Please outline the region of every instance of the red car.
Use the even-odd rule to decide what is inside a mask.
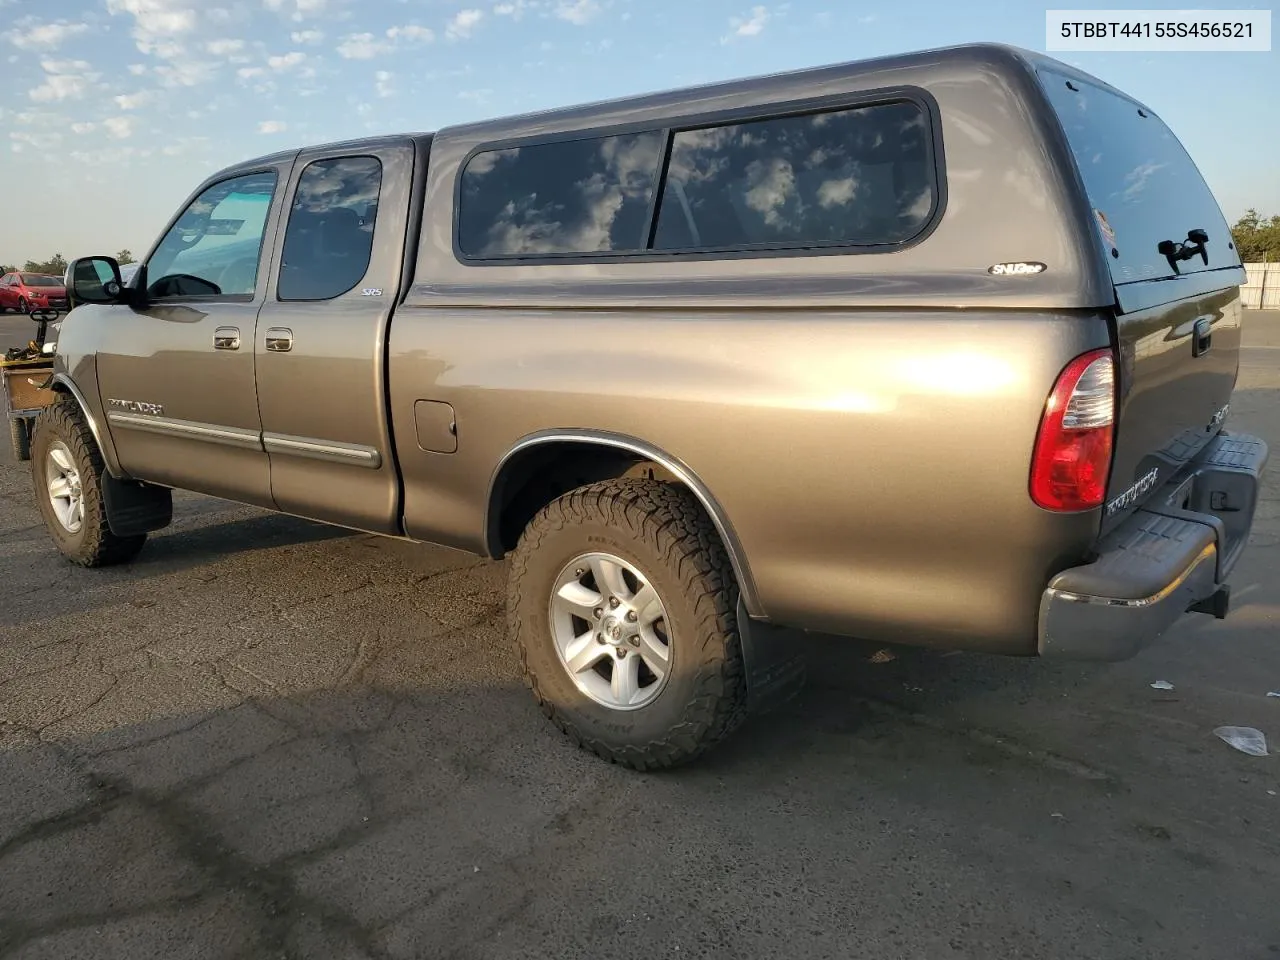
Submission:
[[[0,277],[0,309],[14,309],[26,314],[35,309],[50,309],[65,311],[69,308],[63,278],[22,272],[14,272]]]

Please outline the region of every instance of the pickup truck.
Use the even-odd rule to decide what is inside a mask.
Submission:
[[[229,167],[197,186],[126,284],[112,258],[83,257],[67,269],[73,308],[58,325],[52,404],[34,428],[32,466],[39,505],[58,550],[87,567],[131,560],[172,516],[171,489],[190,490],[361,531],[509,558],[508,628],[536,702],[571,739],[609,760],[644,770],[689,761],[801,681],[794,631],[1014,655],[1113,660],[1131,656],[1190,611],[1226,616],[1229,576],[1249,537],[1267,446],[1226,426],[1240,358],[1242,268],[1222,213],[1192,160],[1153,109],[1071,66],[1013,47],[977,44],[729,82],[418,133],[294,149]]]

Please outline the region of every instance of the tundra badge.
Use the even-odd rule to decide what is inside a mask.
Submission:
[[[136,413],[159,416],[163,414],[163,406],[159,404],[109,398],[107,403],[114,408]]]

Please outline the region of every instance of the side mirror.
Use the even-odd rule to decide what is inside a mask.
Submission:
[[[122,302],[124,286],[121,280],[119,266],[116,260],[110,257],[88,257],[75,260],[68,267],[64,280],[69,302],[69,307],[73,309],[80,304],[110,304]]]

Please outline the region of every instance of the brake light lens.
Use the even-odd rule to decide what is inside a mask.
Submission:
[[[1088,353],[1076,358],[1063,370],[1048,398],[1035,445],[1030,482],[1030,496],[1039,507],[1056,512],[1075,512],[1095,509],[1103,504],[1111,465],[1116,417],[1114,362],[1111,352],[1105,349]]]

